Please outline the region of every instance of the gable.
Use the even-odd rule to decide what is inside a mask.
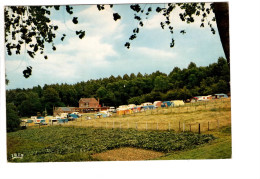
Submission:
[[[98,101],[94,98],[82,98],[78,101],[80,102],[89,103],[98,103]]]

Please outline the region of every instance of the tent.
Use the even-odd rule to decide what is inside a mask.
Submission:
[[[78,115],[74,114],[69,114],[68,117],[70,119],[74,119],[72,120],[79,118]]]
[[[172,102],[170,101],[166,101],[162,102],[161,108],[162,107],[168,107],[172,106]]]
[[[184,104],[185,103],[181,100],[175,100],[171,101],[173,104],[173,106],[177,107],[178,106],[183,106]]]
[[[222,94],[217,94],[213,95],[215,96],[215,98],[219,99],[223,98],[227,98],[229,97],[225,94],[221,93]]]
[[[153,105],[156,107],[161,107],[162,103],[161,101],[154,101]]]

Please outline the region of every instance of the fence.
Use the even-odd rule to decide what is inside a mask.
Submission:
[[[158,130],[182,132],[196,132],[200,133],[206,131],[217,130],[224,126],[230,126],[231,124],[231,120],[215,119],[217,120],[212,120],[201,122],[180,121],[166,122],[147,122],[149,121],[141,122],[131,122],[127,121],[123,122],[115,121],[93,121],[89,122],[81,121],[76,121],[68,123],[64,123],[63,125],[67,126],[88,127],[98,128],[115,129],[126,129],[147,130]]]

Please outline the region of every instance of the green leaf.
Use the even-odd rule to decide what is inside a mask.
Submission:
[[[118,13],[114,13],[113,16],[114,20],[117,21],[119,19],[121,19],[121,17]]]

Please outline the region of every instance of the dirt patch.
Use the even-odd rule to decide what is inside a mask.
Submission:
[[[164,155],[164,153],[150,150],[141,149],[125,147],[126,148],[121,148],[107,151],[105,152],[92,155],[92,157],[105,161],[129,161],[146,160],[150,160]]]

